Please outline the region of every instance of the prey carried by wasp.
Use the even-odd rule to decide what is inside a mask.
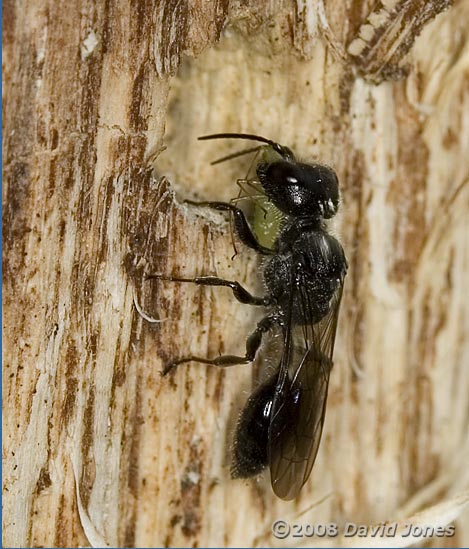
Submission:
[[[332,358],[340,304],[347,265],[342,245],[327,231],[326,220],[336,214],[339,204],[339,185],[337,176],[330,167],[317,163],[300,163],[289,148],[263,137],[250,134],[224,133],[200,137],[201,140],[222,139],[243,139],[263,144],[225,157],[221,161],[257,151],[255,174],[246,181],[252,189],[277,211],[280,222],[271,246],[267,246],[259,241],[243,210],[233,203],[185,201],[191,205],[231,213],[234,233],[243,244],[253,249],[265,258],[263,272],[265,295],[255,297],[238,282],[211,276],[184,278],[150,275],[146,278],[195,283],[201,285],[229,287],[239,302],[266,308],[266,313],[246,341],[246,350],[243,356],[224,355],[213,358],[190,356],[179,358],[166,365],[163,373],[167,373],[179,365],[191,361],[223,367],[253,362],[264,338],[267,346],[275,333],[280,334],[281,349],[273,371],[249,398],[240,416],[233,444],[232,477],[247,477],[256,475],[269,466],[273,492],[282,499],[289,500],[295,498],[310,475],[318,450],[324,422],[329,379],[333,363]]]

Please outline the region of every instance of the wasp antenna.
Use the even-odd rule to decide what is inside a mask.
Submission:
[[[247,154],[259,151],[261,148],[261,146],[256,146],[258,147],[251,148],[236,152],[218,159],[209,163],[212,165],[220,164],[221,163]]]
[[[294,160],[294,156],[292,152],[289,148],[283,146],[267,138],[253,134],[237,133],[221,133],[217,134],[211,134],[203,136],[198,137],[198,140],[230,139],[242,139],[256,141],[264,143],[270,146],[277,152],[286,160]],[[217,163],[223,160],[220,159],[220,161],[214,161]]]
[[[273,141],[267,138],[253,134],[241,133],[218,133],[216,134],[211,134],[198,137],[198,140],[228,139],[241,139],[257,141],[262,142],[268,144],[272,146],[277,144]]]

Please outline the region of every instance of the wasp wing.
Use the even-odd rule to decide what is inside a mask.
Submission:
[[[341,279],[330,301],[327,314],[317,323],[308,325],[292,325],[291,305],[284,333],[284,346],[272,409],[272,414],[269,429],[269,460],[272,488],[277,496],[286,500],[294,499],[310,475],[318,450],[324,422],[330,373],[332,366],[332,357],[343,285],[343,279]],[[309,294],[305,289],[292,287],[290,302],[296,301],[294,293],[298,293],[300,305],[307,316],[312,307]]]

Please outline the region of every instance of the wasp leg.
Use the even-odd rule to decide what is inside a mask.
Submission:
[[[231,204],[223,202],[199,202],[187,200],[185,202],[192,205],[210,208],[219,211],[229,211],[233,215],[234,221],[234,230],[239,239],[247,246],[264,255],[272,255],[274,251],[261,245],[258,241],[253,233],[251,228],[248,223],[244,213],[241,209]]]
[[[232,291],[235,298],[240,302],[244,304],[263,306],[268,306],[271,304],[272,300],[270,296],[260,297],[254,296],[250,293],[236,281],[231,281],[212,276],[203,276],[191,278],[184,278],[160,275],[160,273],[146,276],[147,279],[155,279],[178,282],[190,282],[198,285],[215,286],[222,286],[229,287]]]
[[[278,321],[277,315],[271,315],[263,318],[258,324],[255,330],[246,340],[246,353],[244,356],[228,355],[224,355],[211,359],[194,356],[183,357],[166,365],[162,373],[163,375],[167,374],[180,364],[191,362],[197,362],[205,364],[226,367],[239,364],[246,364],[253,361],[261,344],[263,335]]]

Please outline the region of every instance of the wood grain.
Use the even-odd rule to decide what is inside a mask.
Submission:
[[[429,521],[453,522],[467,503],[469,442],[468,309],[469,51],[467,2],[345,2],[198,2],[34,1],[3,4],[3,287],[4,291],[3,450],[4,482],[3,542],[5,546],[235,546],[357,542],[349,539],[274,539],[269,528],[279,517],[293,524],[402,521],[423,509]],[[234,182],[247,168],[244,160],[212,167],[208,162],[232,150],[230,143],[196,143],[196,136],[219,131],[251,131],[288,145],[302,157],[330,163],[338,171],[342,192],[341,214],[332,227],[345,247],[350,266],[345,288],[324,435],[312,478],[297,502],[276,501],[266,479],[234,481],[229,478],[229,449],[236,418],[256,378],[256,368],[242,366],[220,371],[193,364],[164,379],[158,374],[166,360],[190,351],[209,356],[240,351],[258,313],[233,302],[229,291],[143,281],[144,273],[217,274],[260,289],[259,262],[245,247],[234,260],[227,220],[181,204],[187,195],[228,200],[236,193]],[[467,522],[460,520],[454,536],[427,541],[439,546],[462,546],[469,541]],[[154,325],[143,321],[132,305],[135,295],[146,313],[163,321]]]

